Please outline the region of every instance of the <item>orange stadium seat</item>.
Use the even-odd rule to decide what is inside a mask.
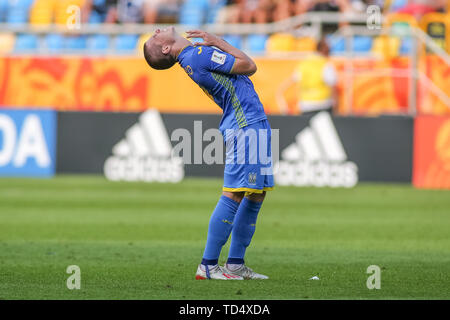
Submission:
[[[401,43],[400,39],[397,37],[381,36],[374,38],[374,41],[372,49],[372,53],[373,53],[382,57],[387,58],[392,58],[398,56]]]
[[[303,37],[296,39],[295,46],[295,50],[301,52],[314,52],[316,49],[317,44],[316,40],[310,37]]]
[[[35,0],[35,1],[31,9],[30,16],[30,23],[37,25],[47,25],[53,23],[54,10],[57,0]]]
[[[70,16],[74,14],[69,11],[68,13],[68,9],[72,6],[76,6],[81,9],[85,2],[85,0],[58,0],[55,9],[55,22],[56,24],[65,25],[70,17]]]
[[[267,43],[267,52],[278,52],[295,51],[296,47],[296,39],[293,35],[286,33],[278,33],[270,36]]]
[[[15,44],[15,35],[12,33],[1,33],[0,36],[0,54],[4,54],[13,51]]]

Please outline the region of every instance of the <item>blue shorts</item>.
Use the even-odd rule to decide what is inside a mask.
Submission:
[[[262,120],[240,129],[233,129],[222,132],[224,138],[226,150],[226,158],[224,174],[224,182],[223,191],[234,192],[259,193],[273,189],[274,185],[272,160],[271,149],[271,129],[268,120]]]

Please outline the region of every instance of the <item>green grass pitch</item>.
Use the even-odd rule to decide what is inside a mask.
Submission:
[[[0,179],[0,299],[278,299],[450,299],[450,191],[417,190],[408,185],[362,184],[352,189],[329,189],[278,187],[268,195],[261,211],[252,244],[247,251],[246,262],[257,271],[271,276],[268,281],[195,281],[194,275],[203,252],[210,215],[220,194],[221,179],[188,179],[178,184],[111,183],[97,176],[60,176],[47,180],[19,179]],[[381,290],[369,290],[366,286],[368,265],[378,265],[381,269]],[[81,270],[81,290],[69,290],[66,286],[68,265],[78,265]],[[225,261],[229,242],[221,254],[220,264]],[[321,280],[308,280],[317,275]]]

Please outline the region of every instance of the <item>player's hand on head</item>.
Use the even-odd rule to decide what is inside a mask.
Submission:
[[[196,42],[195,41],[194,46],[202,45],[207,46],[214,46],[219,38],[216,36],[207,32],[200,30],[191,30],[186,32],[187,36],[187,38],[199,38],[203,39],[203,42]]]

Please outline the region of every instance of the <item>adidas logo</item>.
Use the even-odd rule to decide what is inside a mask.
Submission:
[[[278,163],[276,168],[274,177],[277,184],[282,185],[309,186],[324,187],[352,187],[356,185],[358,181],[358,169],[355,163],[347,160],[347,156],[332,120],[331,116],[326,112],[322,112],[311,118],[309,126],[298,133],[295,138],[295,142],[284,149],[281,154],[281,159]]]
[[[175,183],[181,181],[184,177],[184,166],[181,157],[172,157],[172,146],[166,128],[158,111],[151,109],[141,115],[138,122],[126,131],[125,138],[120,141],[113,147],[112,151],[113,155],[106,160],[104,166],[104,173],[107,179],[115,181],[134,181],[157,182],[170,182]]]

